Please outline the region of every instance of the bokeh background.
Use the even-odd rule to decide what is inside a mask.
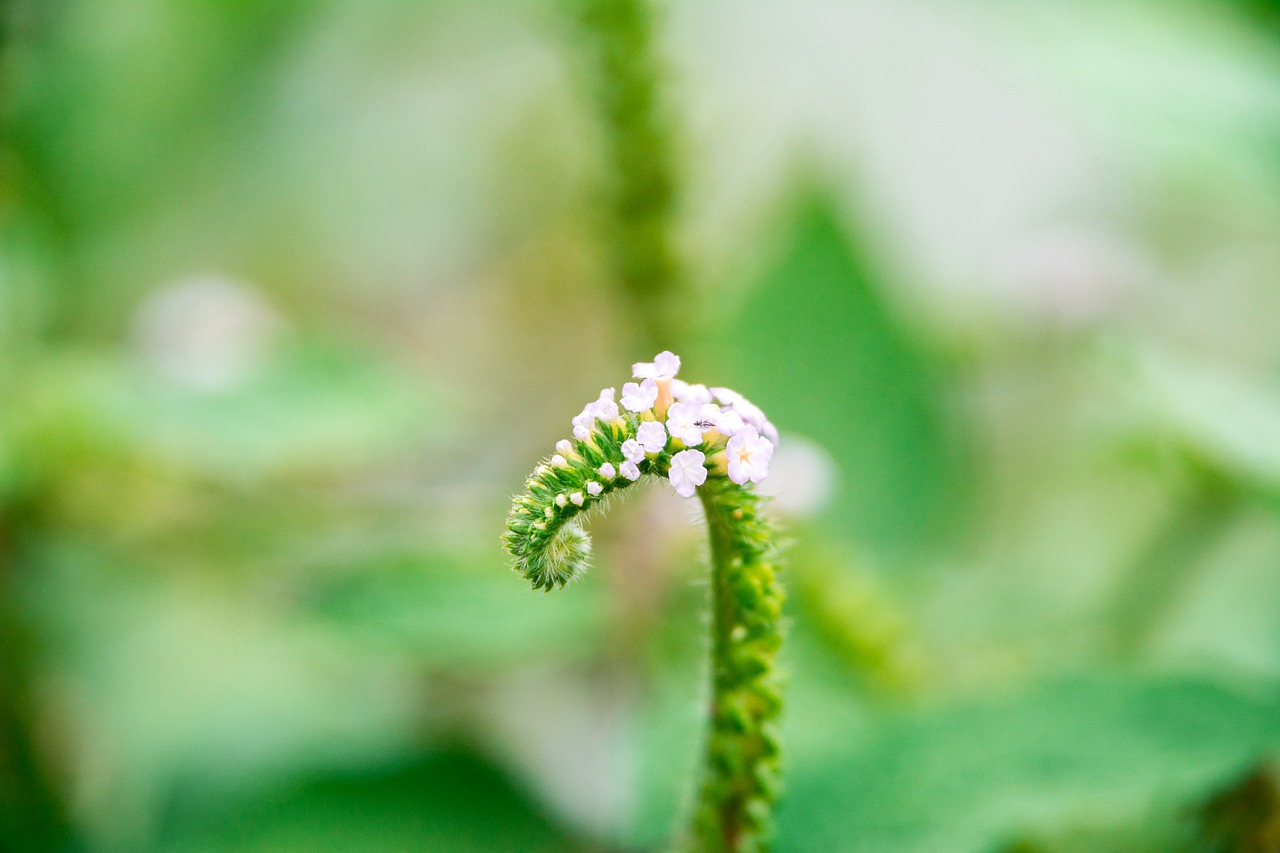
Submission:
[[[785,800],[778,815],[780,852],[1280,851],[1280,514],[1280,8],[1267,0],[783,0],[681,2],[485,0],[6,0],[0,15],[0,849],[7,851],[625,851],[662,849],[679,825],[694,782],[704,659],[702,541],[696,512],[663,487],[644,489],[595,525],[597,568],[565,593],[536,595],[508,571],[498,540],[509,498],[585,401],[664,347],[682,354],[688,379],[733,386],[761,404],[784,434],[768,486],[789,539]]]

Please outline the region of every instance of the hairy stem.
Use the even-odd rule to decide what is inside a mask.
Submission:
[[[713,480],[698,490],[707,518],[711,555],[712,640],[711,649],[711,693],[702,782],[694,818],[691,849],[708,853],[768,849],[772,832],[771,811],[776,796],[778,747],[775,722],[782,704],[775,680],[775,660],[781,637],[779,625],[783,595],[775,579],[774,553],[765,519],[759,512],[759,497]]]

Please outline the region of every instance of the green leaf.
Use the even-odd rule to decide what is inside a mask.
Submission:
[[[951,437],[956,429],[941,402],[941,366],[919,345],[885,300],[890,283],[852,239],[828,201],[819,197],[808,201],[799,211],[780,259],[760,278],[738,313],[723,322],[722,362],[714,372],[762,407],[784,433],[800,433],[821,443],[839,462],[842,484],[831,512],[846,530],[874,545],[893,548],[925,541],[941,531],[956,506],[954,484],[958,457]]]
[[[1189,678],[1151,679],[1095,675],[1058,680],[1034,686],[1019,694],[968,701],[902,714],[885,713],[828,740],[825,751],[793,752],[788,793],[779,817],[780,851],[949,851],[985,851],[1030,826],[1109,822],[1145,815],[1159,802],[1188,802],[1249,764],[1280,739],[1280,700]],[[800,694],[789,707],[792,730],[830,717],[826,708],[807,708]]]
[[[154,849],[178,853],[309,853],[326,850],[371,853],[487,853],[518,850],[527,853],[554,853],[584,849],[532,808],[497,771],[466,754],[441,754],[405,767],[363,774],[309,778],[242,804],[178,804]],[[190,794],[194,799],[199,786],[193,785]]]

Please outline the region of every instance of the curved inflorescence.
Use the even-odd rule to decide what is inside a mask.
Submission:
[[[624,384],[619,405],[610,387],[572,420],[573,437],[556,443],[556,453],[539,464],[527,482],[527,491],[513,501],[504,539],[518,572],[543,591],[562,587],[587,569],[592,547],[578,517],[646,475],[665,478],[682,497],[699,496],[707,517],[712,559],[712,691],[703,774],[690,840],[693,850],[722,852],[768,849],[777,772],[778,744],[774,728],[782,702],[774,680],[774,663],[780,642],[781,591],[776,581],[777,558],[771,530],[753,485],[766,477],[779,434],[760,409],[732,390],[685,383],[675,378],[681,360],[668,351],[649,362],[633,365],[635,381]]]

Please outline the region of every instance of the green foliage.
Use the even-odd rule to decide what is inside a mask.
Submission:
[[[517,850],[529,853],[571,853],[588,849],[538,814],[499,771],[463,751],[435,754],[409,764],[353,773],[300,779],[289,788],[255,800],[219,804],[217,808],[178,797],[159,840],[159,848],[180,853],[304,853],[324,849],[361,851],[365,853],[408,853],[412,851],[449,851],[453,853],[486,853]]]
[[[799,432],[819,442],[835,456],[841,476],[836,523],[861,540],[895,551],[920,545],[940,535],[961,507],[957,478],[961,470],[954,424],[942,393],[943,372],[886,300],[887,282],[865,245],[854,244],[828,198],[807,197],[786,233],[781,256],[748,291],[746,298],[715,341],[717,362],[730,380]]]
[[[789,794],[778,817],[783,850],[811,851],[981,851],[1024,826],[1141,820],[1162,803],[1187,803],[1201,790],[1224,782],[1280,737],[1280,705],[1269,692],[1260,695],[1190,678],[1146,678],[1092,675],[1033,684],[1020,691],[865,721],[822,755],[810,755],[789,774]],[[806,719],[819,710],[793,701],[789,713]]]

